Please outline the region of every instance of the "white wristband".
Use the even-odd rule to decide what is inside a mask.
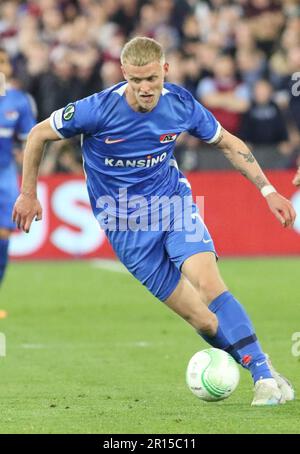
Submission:
[[[261,194],[265,197],[272,193],[273,193],[277,192],[275,188],[271,185],[268,185],[264,186],[261,190]]]

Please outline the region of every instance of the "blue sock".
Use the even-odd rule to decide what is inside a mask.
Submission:
[[[219,324],[217,333],[214,337],[202,336],[212,347],[223,349],[232,355],[236,361],[251,372],[254,382],[262,378],[273,378],[265,356],[258,341],[252,324],[247,314],[242,306],[229,291],[225,291],[211,302],[209,309],[217,316]]]
[[[9,240],[0,238],[0,285],[2,281],[8,260],[8,250]]]

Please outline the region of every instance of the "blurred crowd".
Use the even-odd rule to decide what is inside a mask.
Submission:
[[[276,168],[290,168],[300,164],[300,84],[296,84],[300,77],[300,1],[293,0],[118,0],[1,0],[0,5],[0,45],[8,51],[13,63],[15,83],[31,94],[36,103],[39,121],[49,117],[52,112],[70,102],[101,90],[122,80],[119,60],[121,49],[127,40],[135,35],[152,37],[160,42],[164,47],[170,67],[168,81],[184,86],[213,113],[226,129],[242,138],[256,150],[263,150],[262,160],[265,167]],[[54,142],[47,151],[41,173],[48,174],[54,172],[81,173],[80,150],[77,140]],[[179,163],[184,170],[193,170],[205,167],[206,147],[196,138],[184,134],[179,141],[176,152]]]

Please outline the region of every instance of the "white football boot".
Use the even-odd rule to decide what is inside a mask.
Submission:
[[[270,369],[271,373],[277,384],[282,394],[283,398],[285,401],[289,401],[294,400],[295,396],[295,392],[293,387],[289,380],[277,372],[271,362],[269,355],[265,354],[265,355],[267,359],[267,363]]]
[[[254,391],[254,396],[251,406],[258,406],[277,405],[285,402],[282,393],[277,384],[276,380],[273,378],[268,378],[266,379],[262,379],[258,380],[255,384]]]

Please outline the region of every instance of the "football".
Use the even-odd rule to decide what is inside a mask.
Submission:
[[[209,348],[198,352],[193,355],[188,364],[186,375],[186,381],[191,392],[199,398],[205,401],[217,401],[222,400],[230,396],[237,387],[240,379],[240,374],[238,366],[234,359],[227,352],[214,348]]]

